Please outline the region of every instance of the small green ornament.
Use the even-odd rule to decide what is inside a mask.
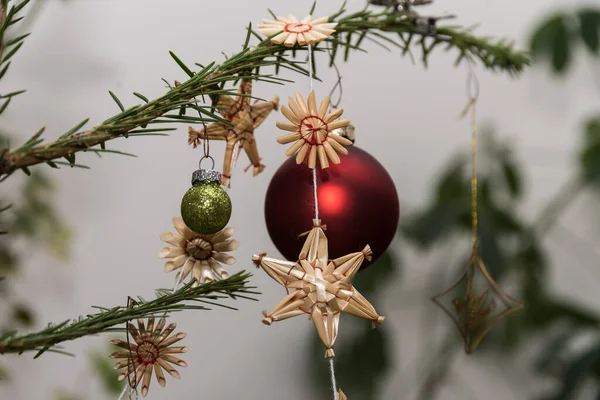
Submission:
[[[221,185],[221,174],[214,170],[210,169],[201,169],[194,172],[192,178],[192,187],[187,191],[182,200],[181,207],[181,211],[182,217],[186,225],[193,231],[199,234],[213,234],[218,232],[225,228],[231,216],[232,208],[231,200]]]

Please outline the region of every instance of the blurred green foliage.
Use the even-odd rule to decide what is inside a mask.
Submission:
[[[584,138],[581,153],[581,169],[585,180],[599,188],[600,186],[600,115],[589,118],[584,127]]]
[[[68,260],[71,229],[63,222],[54,205],[55,195],[56,190],[49,177],[40,171],[36,171],[15,190],[10,192],[1,192],[0,197],[0,234],[0,268],[0,302],[4,303],[9,311],[0,323],[0,334],[19,328],[30,328],[35,322],[35,313],[24,299],[17,298],[16,294],[11,292],[8,281],[17,277],[20,273],[23,261],[33,248],[43,248],[62,261]],[[8,374],[2,374],[0,381],[8,380]],[[0,137],[0,144],[7,139]]]
[[[113,368],[114,363],[112,359],[108,358],[106,354],[110,354],[118,347],[114,346],[110,346],[112,347],[105,352],[92,352],[90,355],[90,360],[93,373],[100,381],[104,390],[104,392],[112,396],[118,396],[123,389],[124,381],[118,381],[119,371]]]
[[[530,45],[534,62],[541,62],[550,61],[553,71],[558,74],[565,73],[573,62],[574,51],[578,45],[582,45],[592,54],[596,55],[600,54],[600,8],[584,8],[576,11],[559,12],[541,21],[531,39]]]

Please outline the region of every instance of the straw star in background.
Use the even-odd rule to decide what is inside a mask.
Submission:
[[[172,259],[165,263],[164,270],[168,272],[182,268],[182,270],[178,275],[178,283],[182,282],[191,274],[195,287],[202,283],[227,278],[228,274],[220,263],[230,265],[236,262],[234,257],[225,253],[237,249],[239,242],[233,238],[234,228],[228,227],[215,234],[209,235],[201,235],[189,230],[182,218],[174,217],[173,224],[178,233],[166,232],[160,235],[161,240],[171,245],[162,249],[158,257]]]
[[[245,150],[254,168],[253,175],[255,176],[264,170],[265,166],[261,162],[254,134],[255,129],[259,127],[272,111],[278,109],[280,99],[276,96],[270,101],[256,101],[251,104],[252,80],[242,79],[237,96],[231,96],[223,95],[219,96],[216,107],[225,120],[230,122],[232,126],[219,122],[213,123],[200,130],[196,130],[190,126],[189,130],[188,143],[197,147],[205,137],[209,140],[222,140],[226,142],[226,147],[223,167],[222,180],[223,185],[230,186],[230,182],[232,171],[237,161],[241,147]]]
[[[336,23],[328,23],[328,17],[324,17],[313,20],[311,15],[307,16],[300,22],[296,17],[290,14],[287,18],[278,16],[275,20],[263,20],[263,24],[258,26],[259,32],[268,37],[275,35],[271,40],[272,43],[278,44],[282,44],[287,47],[294,47],[297,43],[301,46],[310,45],[326,39],[335,32]]]
[[[138,320],[138,330],[132,323],[128,323],[128,331],[134,343],[118,339],[110,340],[112,344],[127,350],[114,352],[110,357],[114,359],[125,359],[115,364],[114,369],[127,369],[119,374],[118,380],[122,380],[128,377],[132,390],[142,383],[141,393],[143,397],[147,395],[153,373],[153,371],[160,386],[167,386],[163,370],[167,371],[173,377],[179,379],[180,375],[171,364],[186,368],[187,363],[171,355],[188,352],[188,348],[184,346],[171,346],[187,336],[184,332],[170,336],[176,327],[176,323],[171,323],[163,330],[166,323],[165,318],[161,318],[156,326],[154,317],[149,317],[146,325],[142,319]]]
[[[470,259],[462,276],[448,289],[437,295],[432,299],[454,322],[462,336],[467,354],[473,353],[490,330],[497,324],[510,315],[524,307],[522,302],[507,293],[493,280],[480,256],[478,244],[474,243]],[[443,299],[449,294],[452,298],[451,302],[447,305]]]
[[[337,109],[329,114],[330,96],[325,97],[317,110],[315,94],[312,90],[306,103],[300,93],[296,93],[296,101],[289,97],[289,108],[282,105],[282,113],[290,122],[276,122],[278,128],[286,131],[293,132],[277,138],[278,143],[283,144],[295,142],[285,153],[289,157],[296,154],[296,164],[301,164],[308,155],[308,168],[316,168],[316,162],[318,157],[321,168],[329,168],[329,161],[335,164],[340,164],[339,153],[347,156],[348,152],[343,146],[353,145],[351,141],[339,135],[332,133],[335,129],[346,127],[350,124],[350,120],[341,120],[337,119],[343,114],[343,109]]]
[[[347,396],[344,393],[340,388],[338,392],[337,400],[348,400]]]
[[[374,308],[352,285],[352,280],[358,271],[364,259],[370,260],[372,252],[368,245],[360,252],[354,253],[329,261],[327,239],[318,219],[313,221],[314,225],[307,238],[296,263],[269,258],[264,254],[253,256],[253,261],[278,283],[285,287],[288,293],[270,314],[264,313],[263,323],[267,325],[300,315],[306,314],[312,319],[320,338],[326,347],[325,358],[329,359],[335,356],[333,346],[338,334],[339,317],[342,311],[372,321],[373,326],[382,324],[385,318],[377,314]]]

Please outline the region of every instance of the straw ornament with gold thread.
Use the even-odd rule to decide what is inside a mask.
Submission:
[[[477,119],[476,108],[479,95],[479,85],[472,67],[469,63],[468,89],[469,95],[469,101],[461,116],[471,115],[471,209],[472,243],[471,254],[463,274],[455,283],[446,290],[432,298],[435,304],[439,306],[455,323],[464,341],[465,353],[470,354],[475,351],[485,336],[495,325],[508,316],[524,307],[522,302],[505,292],[494,280],[487,269],[480,253],[478,235],[478,218],[477,163]],[[450,304],[445,304],[444,300],[449,294],[451,298]]]

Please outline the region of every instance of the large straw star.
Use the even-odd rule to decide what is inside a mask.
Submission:
[[[276,281],[286,288],[288,294],[275,308],[270,314],[264,313],[263,323],[270,326],[273,321],[280,321],[307,313],[314,324],[321,339],[326,347],[325,358],[335,357],[333,346],[337,336],[340,313],[343,311],[373,322],[373,326],[383,323],[384,317],[377,314],[374,308],[352,285],[352,281],[364,259],[370,260],[372,252],[368,245],[360,252],[350,254],[331,261],[328,260],[328,248],[327,239],[320,225],[320,220],[313,220],[314,226],[307,238],[296,263],[268,258],[263,254],[253,256],[253,261]]]
[[[242,79],[237,96],[220,95],[217,104],[217,109],[224,119],[231,122],[232,126],[219,122],[208,125],[206,129],[196,130],[190,126],[188,143],[198,146],[207,133],[208,140],[226,140],[226,146],[222,176],[222,185],[229,185],[232,172],[239,155],[240,147],[245,150],[254,168],[253,175],[255,176],[264,170],[265,166],[261,164],[254,133],[255,129],[259,127],[272,111],[278,109],[279,99],[276,95],[272,101],[265,102],[257,101],[251,104],[252,80]]]

